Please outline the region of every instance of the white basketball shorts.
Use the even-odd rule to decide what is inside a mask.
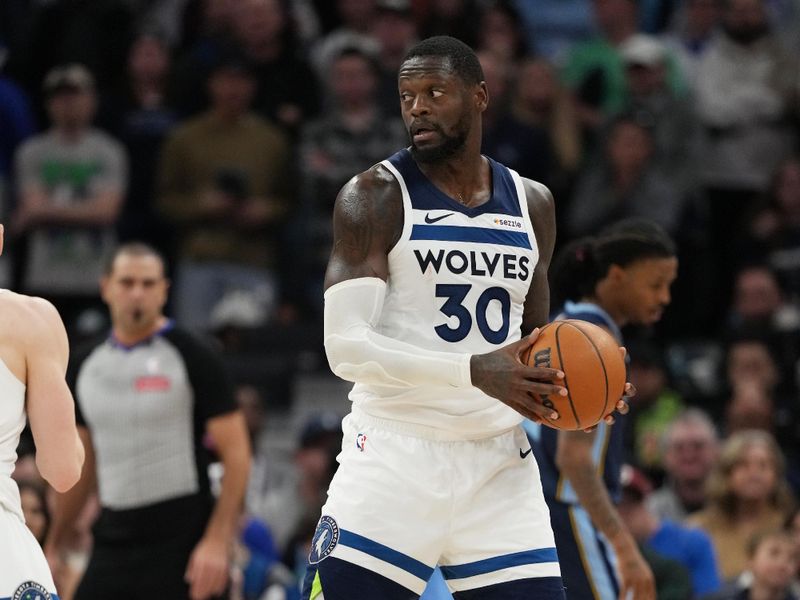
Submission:
[[[31,532],[19,517],[0,505],[0,600],[57,600],[58,598],[48,564],[41,548]]]
[[[340,465],[330,487],[309,558],[312,567],[331,557],[352,563],[379,574],[417,593],[421,593],[437,564],[452,591],[463,591],[521,579],[561,577],[548,510],[543,496],[538,469],[522,427],[486,439],[463,441],[441,441],[435,430],[372,417],[356,409],[343,422],[343,449],[338,458]]]

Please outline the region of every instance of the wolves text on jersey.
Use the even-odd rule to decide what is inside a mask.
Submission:
[[[414,253],[422,273],[425,274],[431,268],[438,274],[443,268],[447,271],[454,274],[463,274],[467,272],[472,276],[493,278],[497,276],[501,276],[506,279],[512,279],[527,280],[530,275],[530,259],[526,256],[519,256],[515,254],[495,253],[472,250],[468,252],[457,250],[446,251],[442,248],[435,252],[429,249],[425,255],[419,250],[414,249]]]

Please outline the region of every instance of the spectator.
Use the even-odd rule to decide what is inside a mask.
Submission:
[[[245,500],[245,505],[248,509],[260,506],[265,496],[274,490],[282,487],[295,476],[295,465],[293,459],[294,447],[289,448],[287,444],[282,443],[286,436],[281,436],[278,442],[267,428],[268,420],[275,416],[267,411],[267,402],[261,390],[251,385],[240,385],[235,389],[237,403],[244,417],[253,454],[252,463]],[[277,429],[274,425],[272,431]]]
[[[184,12],[182,26],[183,30],[182,43],[177,49],[175,65],[172,71],[168,87],[168,94],[175,109],[183,116],[194,115],[208,106],[208,96],[205,85],[209,74],[225,47],[229,46],[233,37],[233,16],[235,5],[235,0],[189,0]]]
[[[695,597],[717,591],[720,585],[720,580],[712,543],[708,535],[701,530],[687,527],[677,522],[662,519],[648,508],[647,500],[652,490],[652,485],[641,471],[626,465],[622,471],[622,497],[619,507],[620,514],[638,542],[658,555],[677,562],[691,575],[691,589],[682,598],[687,598],[691,595]],[[661,589],[657,598],[662,598]]]
[[[767,265],[753,263],[743,266],[738,272],[735,279],[732,312],[729,323],[734,327],[739,328],[750,326],[764,327],[770,329],[779,324],[781,320],[792,319],[786,312],[791,311],[791,307],[787,305],[776,274]]]
[[[673,235],[677,232],[685,202],[685,196],[682,191],[657,163],[654,135],[649,123],[640,121],[635,114],[621,114],[610,124],[602,156],[583,172],[577,184],[566,219],[566,229],[570,238],[580,237],[625,217],[639,217],[653,220]]]
[[[128,54],[127,65],[127,77],[123,89],[116,95],[107,95],[101,106],[101,115],[105,120],[107,126],[126,147],[130,160],[130,183],[117,228],[120,241],[141,240],[152,244],[164,252],[171,251],[171,232],[155,210],[155,194],[158,159],[164,140],[177,122],[177,113],[169,104],[166,89],[171,69],[170,49],[163,38],[151,33],[143,33],[135,39]]]
[[[562,64],[571,48],[591,37],[595,32],[595,24],[592,18],[592,0],[516,0],[515,5],[521,16],[521,21],[525,28],[528,47],[537,55],[554,64]]]
[[[796,392],[784,382],[774,348],[769,339],[759,329],[754,332],[745,330],[735,335],[728,345],[726,357],[726,385],[719,402],[727,434],[738,429],[760,428],[773,434],[781,448],[787,464],[787,476],[794,486],[800,485],[800,465],[797,454]]]
[[[378,99],[382,109],[388,113],[396,110],[399,103],[398,97],[397,72],[404,56],[411,46],[417,41],[418,31],[412,8],[411,0],[376,0],[377,11],[373,24],[371,34],[378,44],[379,62],[380,71]]]
[[[332,58],[344,48],[356,45],[371,45],[371,51],[378,52],[378,43],[371,35],[377,12],[375,0],[336,0],[331,3],[338,18],[336,26],[317,41],[310,51],[311,59],[321,81],[324,85],[326,77],[325,69]]]
[[[0,185],[10,179],[13,156],[16,149],[20,143],[35,133],[36,129],[36,124],[32,109],[27,95],[19,85],[2,70],[7,57],[7,51],[0,41],[0,130],[3,134],[0,138]],[[2,215],[2,205],[0,201],[0,215]]]
[[[241,583],[232,585],[230,600],[300,600],[299,582],[287,567],[281,563],[269,530],[263,523],[251,518],[246,521],[237,544],[236,553],[240,555],[238,562],[241,575]]]
[[[294,221],[298,229],[287,241],[295,247],[291,254],[294,263],[293,276],[303,281],[295,284],[301,288],[298,293],[301,306],[309,309],[310,314],[321,317],[322,309],[322,282],[332,242],[330,216],[339,189],[352,177],[400,149],[409,142],[405,128],[400,118],[387,115],[377,100],[378,68],[375,57],[368,49],[354,46],[344,48],[332,58],[325,70],[330,109],[324,118],[307,122],[302,129],[300,149],[301,177],[301,204]]]
[[[28,253],[23,269],[22,288],[29,292],[47,296],[59,309],[69,330],[75,328],[77,316],[91,304],[99,304],[96,285],[103,271],[102,259],[115,245],[115,227],[127,186],[127,158],[121,145],[109,136],[91,127],[96,105],[94,81],[88,70],[79,64],[54,68],[45,78],[44,87],[52,127],[46,132],[31,138],[19,148],[15,160],[15,175],[19,195],[17,211],[12,215],[11,230],[18,235],[23,234],[28,237]]]
[[[721,31],[711,42],[699,66],[697,91],[699,112],[704,125],[712,131],[713,138],[706,166],[705,180],[710,187],[750,194],[766,189],[771,175],[780,160],[786,156],[791,144],[791,134],[786,128],[790,100],[795,92],[797,67],[775,37],[769,24],[764,0],[731,0],[725,4]]]
[[[203,110],[213,101],[205,84],[220,61],[224,59],[232,44],[250,63],[254,81],[252,109],[283,129],[286,134],[294,134],[303,119],[315,115],[319,109],[319,99],[315,75],[310,66],[300,55],[287,5],[283,0],[239,0],[227,3],[222,0],[210,0],[205,6],[204,16],[210,30],[176,66],[174,92],[176,107],[184,114],[194,114]]]
[[[42,486],[35,483],[22,480],[16,482],[19,489],[22,509],[24,515],[25,523],[40,545],[44,545],[50,524],[50,514],[44,490]]]
[[[92,556],[76,595],[77,600],[123,597],[142,598],[168,597],[204,600],[221,595],[227,583],[230,558],[250,466],[250,453],[245,426],[220,359],[163,315],[168,286],[163,259],[153,249],[141,244],[123,245],[112,254],[100,286],[111,315],[112,329],[109,337],[74,359],[68,376],[76,399],[76,417],[88,457],[80,482],[56,501],[52,529],[47,544],[50,560],[58,565],[66,531],[95,487],[103,510],[95,524]],[[219,496],[212,498],[208,469],[212,458],[210,448],[203,445],[205,434],[224,470]]]
[[[773,437],[767,432],[755,430],[734,433],[723,445],[718,463],[711,473],[708,483],[708,502],[705,508],[689,517],[688,522],[705,530],[713,541],[723,579],[727,581],[740,576],[747,566],[746,548],[748,539],[761,530],[782,526],[791,506],[792,496],[785,478],[785,460]]]
[[[324,23],[324,14],[326,10],[334,14],[335,18],[328,19],[329,26],[325,28],[328,33],[336,33],[346,31],[368,35],[374,19],[376,9],[375,0],[335,0],[331,2],[323,0],[315,3],[320,5],[317,9]],[[335,22],[335,27],[329,25]]]
[[[663,460],[666,473],[666,478],[662,487],[651,494],[647,500],[648,507],[658,518],[681,522],[690,514],[703,508],[707,502],[706,481],[717,460],[719,447],[717,432],[713,423],[706,413],[694,407],[682,413],[668,427],[663,438],[664,456]]]
[[[582,159],[583,150],[579,123],[572,98],[558,80],[553,65],[542,58],[529,58],[521,60],[510,102],[509,110],[518,121],[530,127],[542,129],[547,137],[547,142],[551,149],[548,171],[541,181],[548,184],[560,204],[556,217],[561,221],[572,190],[572,183],[576,175]]]
[[[627,95],[623,65],[619,51],[621,45],[637,32],[638,4],[635,0],[593,0],[595,19],[599,33],[593,38],[576,44],[570,53],[565,66],[563,75],[565,83],[573,92],[577,100],[581,122],[588,134],[593,135],[606,119],[622,110]],[[670,88],[677,92],[683,89],[682,81],[676,69],[670,65],[668,79]]]
[[[800,353],[800,306],[788,296],[774,269],[764,263],[753,263],[743,266],[736,274],[734,285],[734,294],[729,321],[730,326],[737,332],[756,332],[759,337],[771,345],[780,374],[779,393],[788,400],[787,405],[795,404],[791,399],[796,393],[798,384],[796,371]]]
[[[793,394],[786,392],[787,388],[783,385],[780,367],[767,335],[759,330],[743,330],[734,334],[727,347],[725,362],[726,373],[724,394],[719,401],[721,415],[727,406],[730,398],[740,391],[762,394],[768,399],[770,404],[774,403],[774,410],[768,414],[768,429],[790,427],[795,410],[793,404]]]
[[[215,56],[217,45],[221,42],[229,41],[232,35],[233,23],[233,12],[235,0],[188,0],[183,10],[181,22],[181,36],[179,49],[186,53],[183,57],[192,62],[200,58],[210,59]],[[205,72],[201,69],[197,75],[201,77],[205,76]]]
[[[795,301],[800,300],[800,157],[794,156],[783,161],[773,175],[766,199],[766,205],[757,212],[750,225],[750,235],[756,243],[758,248],[768,263],[784,281],[789,297]]]
[[[746,219],[752,212],[759,195],[767,190],[770,178],[778,165],[790,152],[796,140],[791,128],[791,98],[797,94],[798,70],[797,61],[791,59],[771,30],[766,14],[765,0],[731,0],[725,3],[722,29],[710,43],[699,65],[696,91],[698,116],[708,135],[708,143],[701,166],[700,175],[708,193],[711,242],[715,252],[714,297],[716,305],[723,305],[730,293],[733,271],[740,255],[739,241],[746,230]]]
[[[476,0],[432,0],[429,4],[428,9],[421,24],[422,38],[438,35],[447,35],[458,38],[472,47],[476,46],[478,25],[480,20],[480,10]]]
[[[254,499],[258,503],[248,507],[251,513],[260,519],[269,527],[279,552],[283,553],[290,548],[290,539],[307,519],[318,514],[325,501],[327,489],[337,465],[335,458],[341,448],[341,416],[327,411],[309,416],[303,425],[298,440],[298,446],[294,456],[295,474],[281,486],[268,491],[263,497]]]
[[[226,293],[245,291],[255,296],[268,313],[274,308],[279,291],[275,269],[277,228],[289,210],[289,147],[279,130],[250,111],[256,84],[250,62],[232,51],[220,58],[207,82],[213,103],[209,111],[182,124],[168,137],[161,156],[158,207],[178,232],[178,263],[175,296],[175,314],[182,326],[197,330],[207,329],[214,305],[223,300]]]
[[[636,114],[645,122],[649,122],[653,130],[654,152],[660,164],[681,191],[691,190],[696,180],[696,169],[701,153],[700,127],[692,105],[686,97],[675,93],[668,85],[669,54],[667,48],[657,38],[644,34],[634,34],[621,45],[619,50],[625,71],[625,79],[628,95],[624,110]]]
[[[630,355],[629,370],[629,378],[637,391],[637,401],[632,404],[626,434],[626,446],[629,460],[635,461],[637,465],[650,474],[659,475],[663,473],[661,442],[665,432],[674,420],[684,409],[684,404],[680,395],[669,386],[669,374],[660,349],[654,343],[642,341],[634,341],[626,346]]]
[[[500,60],[496,54],[481,50],[478,55],[492,102],[483,113],[483,136],[481,150],[484,154],[494,157],[523,176],[547,184],[547,178],[552,160],[552,153],[547,134],[543,128],[529,125],[519,120],[508,108],[509,90],[517,78],[516,64],[512,61]]]
[[[774,529],[756,534],[747,544],[747,560],[750,577],[748,577],[749,583],[736,582],[721,592],[709,596],[703,600],[757,600],[761,599],[794,600],[798,598],[790,589],[795,575],[798,558],[798,549],[791,535],[784,530]]]
[[[251,63],[257,83],[253,106],[254,110],[282,128],[288,134],[296,134],[302,121],[314,117],[319,111],[320,98],[315,74],[307,61],[299,54],[292,21],[286,3],[281,0],[238,0],[234,5],[233,22],[235,39],[245,56]]]
[[[698,64],[708,47],[709,42],[719,27],[721,16],[722,0],[687,0],[679,5],[668,32],[663,35],[663,41],[676,58],[677,62],[690,90],[694,89],[697,84],[697,74]]]
[[[96,78],[100,91],[119,86],[124,75],[125,56],[133,35],[135,20],[134,7],[125,0],[102,0],[90,1],[63,0],[54,2],[32,2],[29,28],[24,33],[23,41],[12,58],[13,72],[29,91],[41,91],[40,83],[51,70],[60,65],[74,63],[82,64]]]
[[[488,4],[480,16],[477,34],[477,51],[492,55],[495,59],[508,68],[512,68],[524,56],[529,52],[521,18],[511,0],[495,0]]]

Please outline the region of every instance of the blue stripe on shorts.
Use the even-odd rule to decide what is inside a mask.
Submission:
[[[531,550],[504,555],[460,565],[439,565],[445,579],[460,579],[489,573],[503,569],[522,565],[554,562],[558,562],[557,552],[555,547]]]
[[[424,581],[429,581],[434,569],[415,559],[409,556],[382,544],[355,533],[345,530],[341,530],[340,544],[363,552],[406,571]]]

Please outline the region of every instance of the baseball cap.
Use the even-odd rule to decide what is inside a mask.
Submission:
[[[45,77],[43,86],[45,94],[51,95],[61,91],[90,91],[94,89],[94,78],[88,69],[80,64],[75,63],[56,67],[49,71]]]
[[[619,51],[623,61],[627,65],[639,65],[649,67],[654,67],[663,64],[666,57],[666,48],[656,37],[645,34],[634,34],[622,44]]]
[[[653,485],[644,473],[635,467],[625,463],[622,467],[620,477],[623,492],[630,494],[639,501],[647,497],[653,490]]]

